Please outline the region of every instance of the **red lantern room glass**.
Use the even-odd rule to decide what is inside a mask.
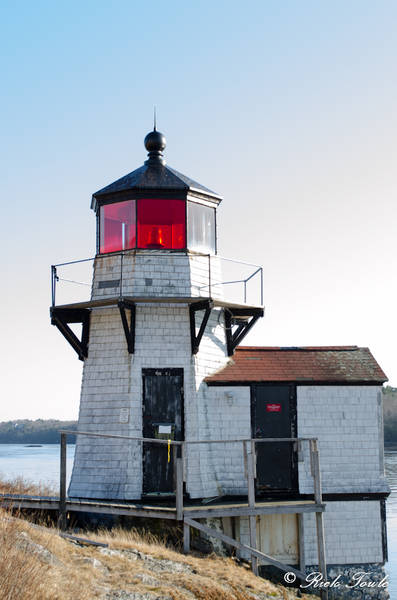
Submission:
[[[160,199],[146,198],[148,199],[131,200],[104,205],[100,209],[100,254],[135,248],[150,249],[186,249],[186,201],[174,199]]]
[[[137,248],[158,249],[184,249],[186,246],[186,202],[182,200],[156,199],[139,199],[137,209]]]

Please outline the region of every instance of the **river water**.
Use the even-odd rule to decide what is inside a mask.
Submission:
[[[35,483],[46,483],[57,489],[59,484],[59,444],[48,444],[37,447],[30,447],[14,444],[0,444],[0,475],[6,479],[12,479],[20,476]],[[385,465],[386,475],[392,491],[387,501],[387,515],[388,549],[389,558],[386,568],[389,578],[389,591],[391,600],[397,600],[397,451],[385,451]],[[75,445],[68,445],[67,452],[67,472],[69,480],[72,469]]]
[[[389,574],[389,592],[391,600],[397,600],[397,451],[385,451],[385,469],[387,478],[391,489],[391,493],[386,503],[387,509],[387,523],[388,545],[388,562],[386,566],[387,573]]]

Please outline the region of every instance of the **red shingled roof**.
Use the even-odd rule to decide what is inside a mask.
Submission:
[[[384,383],[388,379],[368,349],[355,346],[291,347],[287,348],[279,347],[247,347],[238,347],[229,365],[204,380],[209,384],[220,384],[258,382],[288,382],[359,383]]]

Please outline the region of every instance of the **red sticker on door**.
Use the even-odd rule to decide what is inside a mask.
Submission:
[[[271,404],[266,404],[266,412],[281,412],[281,404],[277,403],[269,403]]]

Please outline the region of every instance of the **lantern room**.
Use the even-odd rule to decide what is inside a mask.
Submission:
[[[92,207],[97,213],[97,253],[102,254],[134,249],[147,250],[190,251],[208,254],[216,254],[216,207],[222,199],[216,193],[167,166],[163,157],[166,141],[164,135],[154,129],[145,137],[145,146],[148,151],[148,159],[143,166],[99,191],[93,195]]]

